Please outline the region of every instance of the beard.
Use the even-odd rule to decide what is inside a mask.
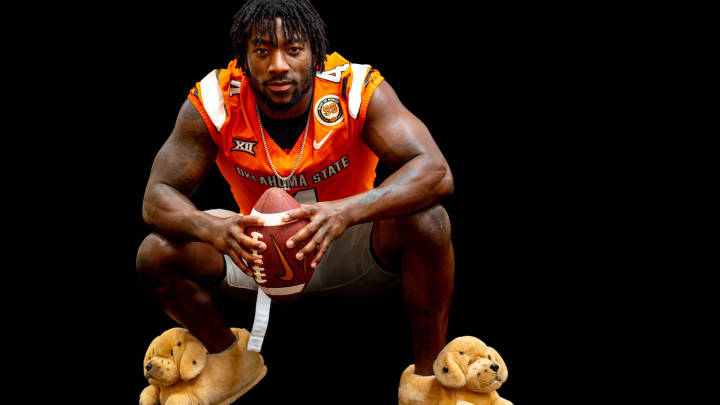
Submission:
[[[296,88],[290,100],[284,103],[276,103],[267,95],[262,90],[262,86],[251,74],[249,70],[246,73],[249,83],[255,94],[269,110],[279,113],[283,113],[288,111],[297,105],[299,102],[313,87],[315,72],[311,69],[308,75],[305,79],[306,83],[305,87],[301,88]],[[273,78],[273,80],[289,80],[286,78]],[[297,84],[296,80],[290,80],[293,84]]]

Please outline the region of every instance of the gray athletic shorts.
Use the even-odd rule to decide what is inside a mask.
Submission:
[[[373,256],[371,245],[372,223],[365,223],[349,227],[341,237],[334,241],[316,268],[310,281],[303,294],[356,296],[369,295],[385,292],[390,289],[400,281],[400,274],[394,273],[382,267]],[[226,276],[222,283],[220,288],[231,293],[233,288],[249,290],[257,290],[258,286],[253,279],[249,277],[231,260],[229,256],[225,255]]]

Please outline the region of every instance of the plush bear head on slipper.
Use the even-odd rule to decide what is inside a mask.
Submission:
[[[179,379],[188,381],[196,377],[205,367],[207,356],[207,351],[201,343],[184,328],[173,328],[166,331],[152,341],[147,350],[143,365],[145,377],[151,385],[166,387],[177,383]]]
[[[230,328],[237,339],[231,346],[218,353],[208,353],[200,341],[183,328],[173,328],[164,332],[152,341],[147,350],[143,365],[144,375],[150,384],[140,394],[140,405],[229,405],[258,383],[266,375],[267,369],[260,353],[246,350],[250,334],[246,329]]]
[[[470,336],[465,336],[454,339],[440,352],[433,365],[433,372],[440,383],[449,388],[465,388],[471,392],[486,393],[495,391],[507,380],[508,370],[502,358],[494,348],[486,346],[480,339]]]
[[[481,340],[471,336],[463,336],[455,339],[446,345],[444,349],[440,352],[433,364],[433,376],[421,376],[414,373],[414,365],[410,365],[402,374],[399,389],[399,405],[512,405],[512,403],[500,397],[496,390],[508,379],[508,370],[502,358],[495,349],[486,345]]]

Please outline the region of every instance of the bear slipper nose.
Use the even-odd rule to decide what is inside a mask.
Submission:
[[[498,368],[499,370],[499,365],[495,364],[491,365],[490,367],[493,371],[497,372]]]
[[[147,364],[145,368],[146,368],[147,371],[150,371],[152,368],[152,364],[148,363],[150,364]]]

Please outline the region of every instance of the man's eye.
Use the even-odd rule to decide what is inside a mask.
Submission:
[[[291,53],[297,53],[301,52],[302,48],[298,47],[291,47],[290,50]]]
[[[256,49],[255,52],[256,54],[261,55],[265,55],[267,54],[267,50],[265,49],[259,48],[261,49]]]

